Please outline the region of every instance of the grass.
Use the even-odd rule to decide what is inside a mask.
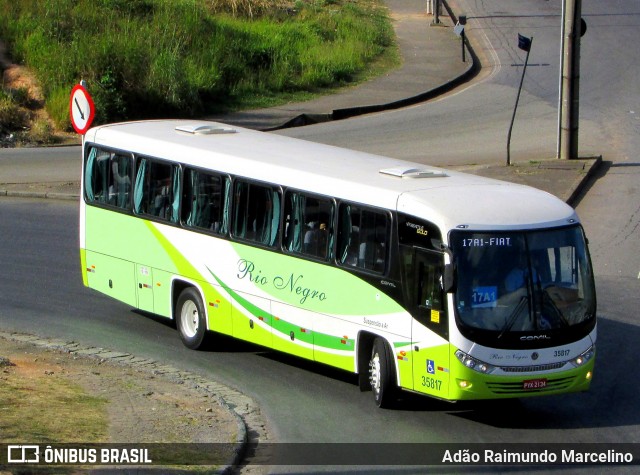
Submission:
[[[96,106],[96,123],[165,116],[196,116],[215,111],[270,105],[353,82],[372,74],[372,68],[388,68],[396,64],[393,58],[394,35],[387,13],[379,0],[22,0],[0,0],[0,37],[6,42],[13,59],[33,68],[41,85],[49,114],[59,128],[69,129],[68,99],[71,88],[81,79],[86,80]]]
[[[33,443],[76,442],[90,443],[103,441],[107,436],[106,400],[89,395],[78,385],[63,376],[46,371],[46,367],[36,362],[19,361],[14,367],[0,368],[0,443],[28,442]]]
[[[29,116],[24,107],[23,103],[13,95],[0,89],[0,129],[11,130],[22,128],[27,126],[29,122]]]

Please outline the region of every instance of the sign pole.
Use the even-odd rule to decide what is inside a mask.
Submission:
[[[457,36],[461,37],[462,58],[462,62],[466,62],[465,51],[465,26],[467,22],[467,18],[466,15],[460,15],[456,24],[453,31]]]
[[[465,33],[464,28],[461,33],[461,37],[462,53],[462,62],[466,62],[465,53]]]
[[[518,34],[519,42],[518,47],[526,51],[527,53],[521,78],[517,95],[516,102],[514,108],[508,133],[507,142],[507,166],[511,165],[510,149],[511,137],[515,118],[520,96],[523,83],[527,66],[532,43],[534,37],[528,38]]]

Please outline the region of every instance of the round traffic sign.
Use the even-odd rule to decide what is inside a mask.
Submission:
[[[95,106],[93,101],[87,90],[82,84],[78,84],[72,89],[70,99],[70,114],[72,125],[77,133],[83,135],[87,132],[94,118],[95,112]]]

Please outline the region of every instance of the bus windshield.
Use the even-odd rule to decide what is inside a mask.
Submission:
[[[497,340],[517,331],[519,335],[571,329],[594,319],[596,303],[593,276],[582,228],[577,226],[549,230],[518,232],[475,232],[455,231],[451,233],[451,245],[454,255],[457,279],[455,302],[458,323],[464,334],[464,328],[490,334]]]

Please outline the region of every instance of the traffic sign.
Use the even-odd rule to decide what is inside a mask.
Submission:
[[[458,21],[454,27],[454,32],[457,36],[461,36],[464,31],[464,25],[459,22]]]
[[[87,132],[95,116],[95,106],[93,101],[87,90],[82,84],[78,84],[72,89],[70,99],[70,114],[72,125],[77,133],[83,135]]]

